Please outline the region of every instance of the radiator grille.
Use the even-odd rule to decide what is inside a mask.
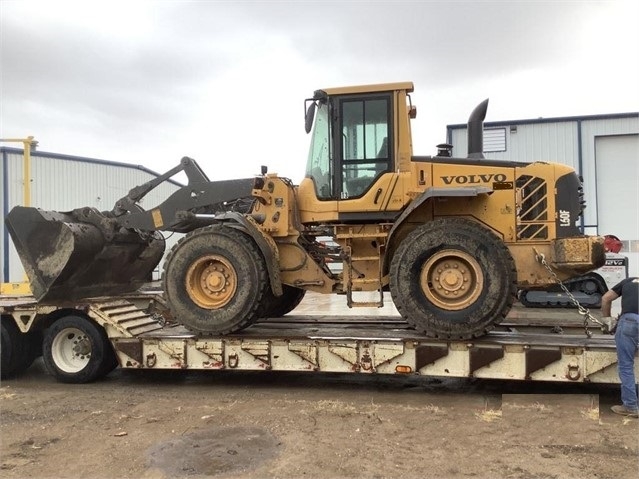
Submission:
[[[517,240],[536,240],[548,238],[548,228],[547,224],[548,216],[547,186],[545,180],[541,178],[528,175],[523,175],[518,177],[516,182],[518,210],[517,215]]]

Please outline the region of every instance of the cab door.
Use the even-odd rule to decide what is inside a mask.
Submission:
[[[337,97],[335,121],[335,133],[333,137],[336,160],[333,180],[340,218],[355,220],[360,213],[380,211],[393,183],[394,148],[392,108],[392,92],[372,95],[357,95]]]
[[[394,173],[395,151],[395,138],[393,124],[393,91],[363,94],[336,95],[318,103],[311,145],[306,170],[306,176],[299,186],[299,209],[303,223],[319,222],[383,220],[393,191],[397,184],[398,173]],[[396,216],[395,212],[388,212],[389,218]]]

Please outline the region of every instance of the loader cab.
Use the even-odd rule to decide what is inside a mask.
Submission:
[[[411,152],[407,93],[412,92],[412,83],[399,83],[319,90],[305,102],[307,133],[312,133],[304,180],[300,184],[299,191],[300,209],[303,219],[308,217],[308,222],[329,221],[376,221],[381,219],[379,212],[401,208],[397,200],[390,202],[393,190],[397,185],[396,176],[399,169],[398,157],[410,158]]]

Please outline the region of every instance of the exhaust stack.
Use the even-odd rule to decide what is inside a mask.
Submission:
[[[486,157],[483,154],[483,122],[485,118],[487,110],[489,99],[486,99],[475,108],[469,117],[467,126],[468,142],[468,158],[482,159]]]

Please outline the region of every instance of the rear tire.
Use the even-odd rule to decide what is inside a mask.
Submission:
[[[200,333],[226,334],[238,331],[250,325],[260,317],[259,309],[268,287],[268,276],[265,263],[257,245],[249,236],[236,229],[222,225],[214,225],[193,231],[180,240],[171,251],[164,265],[163,280],[163,287],[169,307],[176,320],[192,331]]]
[[[69,383],[87,383],[103,377],[115,367],[114,362],[115,354],[104,329],[85,317],[79,316],[67,316],[58,320],[46,331],[43,342],[43,358],[46,369],[60,382]]]
[[[470,220],[462,218],[446,218],[433,221],[417,228],[406,237],[393,256],[390,269],[390,290],[397,309],[415,329],[429,336],[445,339],[467,339],[480,336],[492,329],[506,316],[514,301],[516,290],[516,272],[513,259],[503,242],[489,230]]]

